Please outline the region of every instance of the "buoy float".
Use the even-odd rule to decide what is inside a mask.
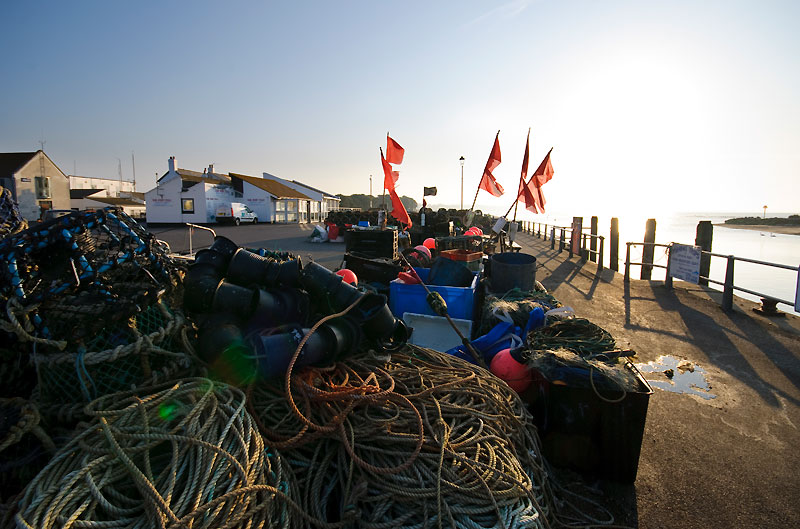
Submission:
[[[355,273],[349,269],[344,268],[339,270],[334,273],[342,277],[343,282],[353,285],[357,285],[358,283],[357,277]]]
[[[430,249],[423,245],[419,245],[414,248],[414,249],[421,253],[424,253],[428,258],[429,260],[431,257],[431,253]]]
[[[436,245],[435,239],[433,238],[428,238],[424,240],[423,244],[427,249],[431,250],[435,249]]]
[[[517,361],[511,354],[511,350],[507,348],[500,351],[493,357],[490,366],[490,371],[496,376],[507,383],[513,389],[519,394],[529,387],[532,381],[532,376],[528,366]]]

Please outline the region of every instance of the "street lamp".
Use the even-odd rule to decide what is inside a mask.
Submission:
[[[463,154],[459,159],[461,167],[461,204],[460,209],[463,210],[463,175],[465,158],[464,158]]]
[[[765,220],[766,216],[766,211],[768,206],[766,205],[764,205],[763,208],[764,212],[763,217]]]
[[[370,207],[371,209],[373,205],[372,202],[372,176],[370,173]]]

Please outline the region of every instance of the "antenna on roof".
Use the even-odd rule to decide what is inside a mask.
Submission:
[[[133,190],[135,193],[136,185],[136,180],[135,163],[135,159],[134,152],[133,150],[131,154],[132,162],[133,183]]]

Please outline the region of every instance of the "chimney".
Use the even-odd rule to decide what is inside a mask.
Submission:
[[[212,174],[214,171],[214,166],[213,164],[209,164],[207,173]]]
[[[168,164],[169,170],[170,172],[174,172],[176,171],[175,160],[175,156],[170,156],[168,160]]]

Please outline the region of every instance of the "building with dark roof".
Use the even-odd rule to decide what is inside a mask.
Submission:
[[[18,204],[21,215],[29,222],[39,220],[43,211],[47,209],[70,209],[69,179],[47,155],[41,149],[33,152],[0,153],[0,185],[10,190],[13,198]]]

